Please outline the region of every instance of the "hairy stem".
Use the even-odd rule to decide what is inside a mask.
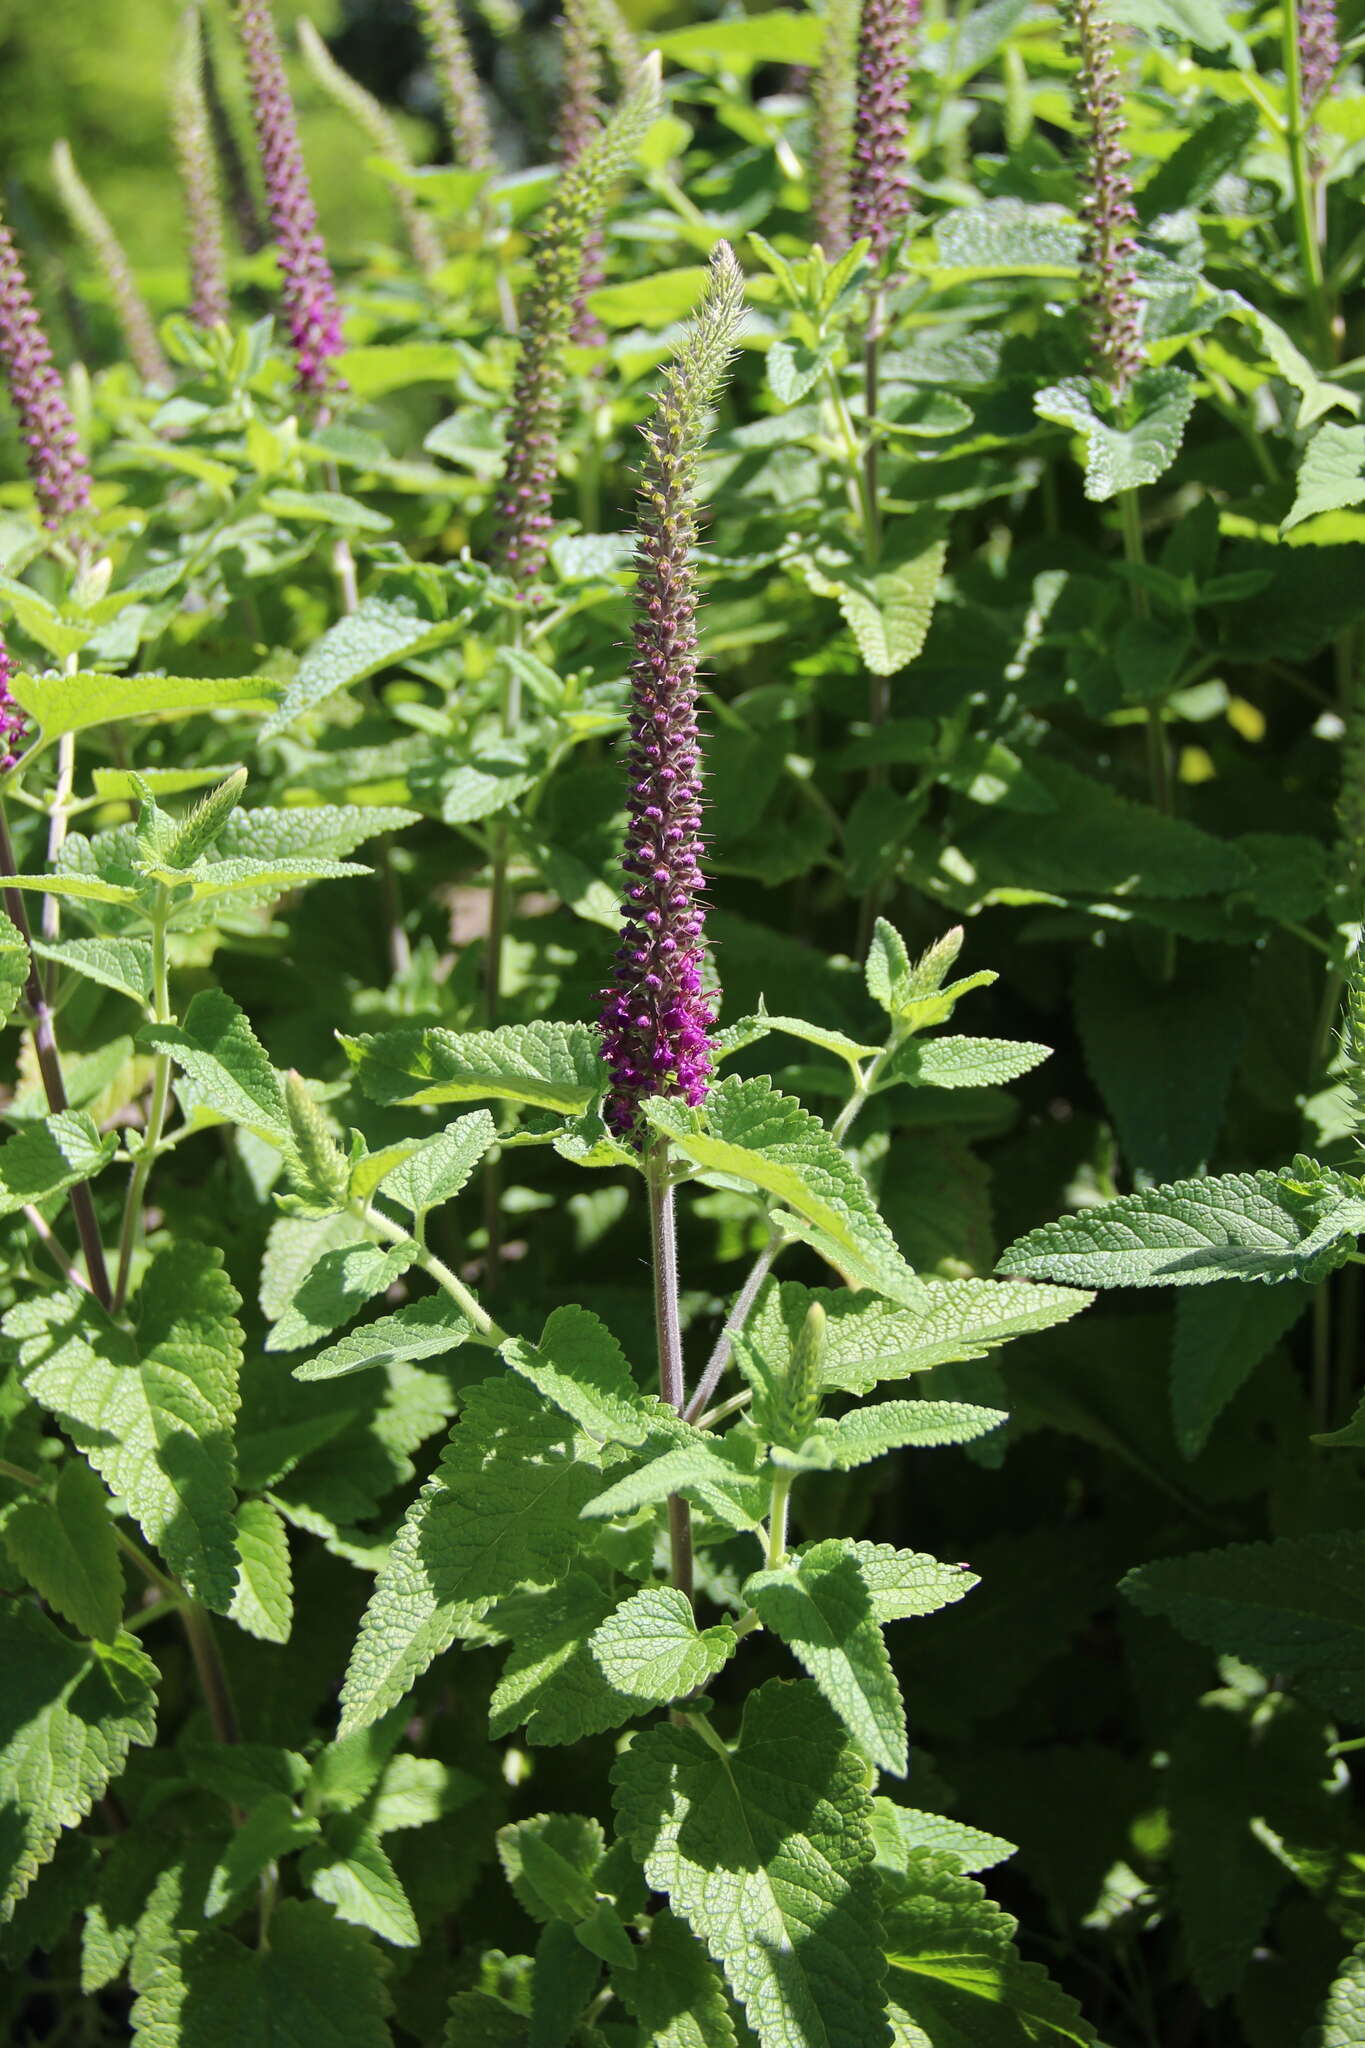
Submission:
[[[120,1313],[125,1306],[146,1191],[164,1128],[170,1094],[172,1063],[169,1053],[156,1054],[151,1100],[141,1145],[132,1170],[122,1218],[117,1275],[112,1305],[114,1313]],[[153,915],[153,1022],[166,1025],[174,1022],[170,1006],[166,920],[167,904],[165,887],[159,887]]]
[[[766,1561],[768,1569],[775,1569],[784,1562],[787,1550],[790,1497],[794,1474],[788,1471],[778,1470],[773,1474]]]
[[[1174,806],[1169,757],[1161,705],[1153,702],[1148,707],[1146,725],[1148,777],[1152,803],[1163,816],[1174,816]],[[1125,561],[1131,566],[1142,568],[1146,562],[1139,497],[1135,487],[1117,494]],[[1147,591],[1140,581],[1133,580],[1130,591],[1133,614],[1138,621],[1146,621],[1150,615],[1150,604]],[[1177,960],[1174,934],[1166,934],[1163,941],[1161,974],[1164,981],[1173,980]]]
[[[667,1141],[659,1138],[651,1147],[645,1164],[649,1201],[660,1396],[682,1416],[687,1407],[678,1297],[675,1202]],[[690,1508],[681,1497],[674,1495],[667,1500],[673,1583],[688,1599],[692,1599],[693,1574]]]
[[[462,1280],[438,1257],[419,1243],[416,1263],[437,1285],[453,1299],[474,1326],[474,1340],[495,1349],[507,1340],[507,1333],[493,1319]],[[410,1233],[370,1204],[355,1203],[350,1206],[354,1215],[384,1241],[395,1244],[414,1242]]]

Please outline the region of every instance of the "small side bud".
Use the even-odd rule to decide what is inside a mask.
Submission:
[[[958,926],[952,928],[925,951],[910,969],[906,996],[912,1000],[936,993],[957,961],[964,942],[964,927]]]
[[[336,1208],[345,1204],[350,1182],[350,1163],[331,1133],[322,1112],[298,1072],[292,1069],[285,1078],[286,1107],[297,1160],[289,1174],[299,1192],[308,1197],[318,1197]]]
[[[823,1380],[827,1324],[826,1312],[818,1302],[811,1302],[794,1349],[784,1391],[784,1419],[792,1445],[799,1446],[810,1433],[818,1414]]]
[[[242,766],[205,797],[182,821],[167,850],[167,865],[182,868],[189,868],[217,839],[231,813],[239,803],[247,785],[248,771]]]

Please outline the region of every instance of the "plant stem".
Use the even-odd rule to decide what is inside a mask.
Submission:
[[[132,1170],[122,1218],[117,1277],[112,1305],[114,1313],[122,1313],[126,1300],[146,1189],[163,1132],[170,1095],[172,1064],[169,1053],[156,1054],[151,1101],[141,1144]],[[152,919],[153,981],[153,1021],[165,1025],[173,1022],[169,998],[166,889],[158,888]]]
[[[1148,703],[1146,723],[1147,759],[1150,792],[1153,805],[1165,817],[1173,816],[1174,808],[1169,755],[1160,703]],[[1142,568],[1146,563],[1140,504],[1137,488],[1130,488],[1117,493],[1125,560],[1130,566]],[[1134,580],[1129,588],[1134,617],[1142,623],[1150,618],[1150,602],[1147,590],[1140,581]],[[1162,942],[1161,979],[1168,982],[1174,978],[1176,960],[1175,937],[1167,933]]]
[[[445,1292],[453,1299],[474,1326],[474,1340],[495,1349],[507,1340],[507,1334],[482,1306],[472,1292],[446,1264],[423,1245],[418,1244],[417,1264]],[[378,1236],[391,1244],[415,1242],[410,1233],[369,1204],[353,1203],[351,1212]]]
[[[660,1396],[682,1416],[687,1406],[678,1299],[675,1202],[667,1141],[659,1138],[651,1147],[645,1164],[649,1200]],[[693,1589],[693,1573],[690,1507],[680,1496],[673,1495],[667,1500],[673,1584],[691,1601]]]
[[[233,1746],[240,1741],[239,1727],[229,1682],[222,1661],[211,1619],[206,1610],[186,1597],[181,1596],[180,1619],[188,1642],[211,1723],[218,1742]]]
[[[62,736],[58,743],[57,762],[57,777],[50,810],[47,854],[48,866],[54,869],[67,834],[68,812],[74,781],[75,757],[74,735],[69,733]],[[41,923],[44,940],[54,942],[60,935],[60,899],[52,894],[43,898]],[[67,674],[74,672],[74,656],[66,664]]]
[[[65,1111],[68,1105],[50,1005],[32,949],[32,933],[22,892],[9,888],[3,892],[6,910],[29,950],[29,967],[24,996],[31,1015],[34,1046],[48,1107],[53,1114]],[[68,1191],[68,1198],[84,1254],[91,1291],[106,1309],[111,1305],[111,1292],[103,1245],[88,1183],[80,1182]],[[3,804],[0,800],[0,875],[12,876],[18,873]]]
[[[786,1556],[790,1497],[794,1476],[790,1471],[778,1470],[773,1474],[766,1563],[770,1570],[782,1565]]]
[[[38,1209],[31,1204],[25,1204],[22,1212],[35,1236],[54,1263],[66,1283],[83,1291],[90,1292],[87,1281],[74,1264]]]
[[[508,875],[510,855],[510,828],[505,814],[494,819],[491,829],[492,851],[484,988],[486,1028],[497,1029],[501,1007],[502,967],[508,915]],[[486,1243],[485,1283],[492,1293],[501,1277],[502,1243],[501,1212],[501,1161],[496,1148],[485,1157],[482,1170]],[[503,736],[514,738],[521,723],[521,678],[514,665],[509,664],[501,711]],[[520,615],[513,616],[511,651],[520,651],[523,642]]]
[[[1324,366],[1335,357],[1332,320],[1327,295],[1309,159],[1308,132],[1304,117],[1299,0],[1282,0],[1282,42],[1286,97],[1286,140],[1292,177],[1294,222],[1311,325]]]

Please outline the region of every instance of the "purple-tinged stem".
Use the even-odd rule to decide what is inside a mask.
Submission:
[[[681,1416],[687,1405],[679,1310],[675,1204],[667,1141],[660,1138],[651,1145],[645,1166],[649,1199],[654,1297],[660,1396]],[[673,1583],[690,1602],[693,1592],[693,1557],[690,1507],[680,1495],[670,1495],[667,1502]]]

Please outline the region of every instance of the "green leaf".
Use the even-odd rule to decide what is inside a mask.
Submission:
[[[707,1434],[676,1424],[675,1430],[658,1432],[664,1442],[671,1436],[682,1439],[598,1493],[584,1512],[595,1519],[630,1512],[639,1507],[667,1500],[670,1494],[679,1493],[705,1507],[708,1513],[742,1531],[756,1527],[764,1508],[755,1496],[756,1448],[752,1440],[732,1436],[714,1442]]]
[[[443,2036],[443,2048],[529,2048],[529,2032],[527,2019],[498,1998],[480,1991],[468,1991],[457,1994],[451,2002],[446,2030]]]
[[[150,998],[152,983],[152,952],[149,942],[132,938],[106,937],[53,941],[35,940],[33,950],[36,956],[122,994],[141,1004]],[[0,978],[8,965],[8,954],[0,950]],[[0,928],[0,941],[5,935]]]
[[[809,1240],[854,1286],[867,1286],[902,1303],[920,1305],[925,1291],[900,1253],[861,1176],[820,1122],[790,1097],[778,1093],[767,1079],[739,1080],[728,1076],[712,1092],[703,1111],[690,1110],[678,1101],[652,1098],[643,1113],[696,1167],[741,1178],[777,1199],[813,1230]]]
[[[1320,2022],[1304,2036],[1300,2048],[1365,2048],[1365,1942],[1360,1942],[1347,1956],[1326,1998]]]
[[[266,1350],[276,1352],[298,1349],[315,1342],[351,1320],[368,1301],[383,1293],[413,1265],[419,1249],[411,1239],[386,1247],[367,1241],[329,1249],[309,1267],[290,1301],[283,1309],[266,1339]]]
[[[734,1652],[738,1639],[728,1623],[698,1630],[690,1601],[674,1587],[648,1586],[630,1596],[595,1629],[590,1640],[591,1653],[610,1685],[635,1703],[666,1703],[706,1686]]]
[[[452,386],[467,368],[465,350],[448,342],[414,341],[357,347],[344,351],[338,360],[337,369],[354,396],[362,401],[386,396],[391,393],[426,384]]]
[[[123,1578],[107,1489],[80,1459],[68,1457],[60,1468],[54,1497],[24,1495],[8,1509],[0,1526],[4,1545],[13,1563],[46,1602],[83,1635],[111,1643],[117,1636],[122,1615]]]
[[[528,1742],[536,1746],[574,1743],[619,1726],[641,1709],[609,1685],[589,1649],[591,1635],[613,1610],[613,1595],[585,1571],[575,1570],[552,1588],[514,1594],[499,1603],[490,1620],[498,1635],[508,1637],[514,1645],[489,1701],[489,1733],[496,1740],[524,1724]]]
[[[55,1849],[62,1830],[77,1826],[123,1767],[131,1745],[154,1741],[156,1668],[131,1636],[122,1636],[111,1646],[73,1643],[30,1604],[0,1602],[0,1664],[6,1675],[0,1698],[0,1782],[5,1788],[5,1809],[0,1825],[0,1919],[7,1920]]]
[[[838,346],[837,341],[826,341],[818,347],[810,347],[804,343],[780,340],[773,343],[768,352],[765,367],[769,386],[781,404],[790,406],[797,403],[812,391],[830,364]]]
[[[585,1112],[602,1092],[605,1079],[597,1034],[584,1024],[540,1022],[458,1034],[442,1028],[406,1028],[375,1036],[340,1039],[366,1094],[381,1105],[442,1103],[492,1098],[575,1114]]]
[[[313,1357],[293,1368],[293,1378],[302,1381],[328,1380],[403,1361],[445,1357],[473,1335],[473,1323],[445,1293],[404,1304],[400,1309],[352,1332]]]
[[[523,1909],[541,1925],[557,1918],[573,1924],[592,1915],[598,1902],[597,1871],[605,1852],[605,1832],[596,1820],[574,1812],[543,1814],[504,1826],[497,1833],[497,1851],[506,1878]]]
[[[898,541],[893,527],[883,565],[874,571],[861,570],[850,560],[827,560],[824,555],[800,558],[798,564],[812,593],[837,600],[867,669],[877,676],[892,676],[906,667],[923,649],[947,557],[945,540]]]
[[[193,1084],[193,1106],[201,1106],[282,1148],[290,1145],[290,1128],[283,1090],[276,1072],[244,1013],[223,990],[213,989],[195,994],[180,1025],[150,1024],[139,1034],[139,1043],[154,1051],[169,1053]]]
[[[891,2010],[898,2048],[1034,2048],[1082,2048],[1096,2037],[1073,2000],[1056,1986],[1039,1965],[1023,1961],[1012,1941],[1017,1927],[950,1858],[922,1851],[911,1857],[905,1877],[887,1879],[886,1949]]]
[[[786,1282],[766,1286],[748,1326],[748,1336],[774,1374],[785,1377],[810,1304],[818,1301],[826,1315],[823,1382],[826,1387],[862,1395],[881,1381],[901,1379],[934,1366],[980,1358],[1009,1339],[1052,1327],[1078,1313],[1093,1297],[1080,1291],[1031,1283],[969,1279],[926,1283],[927,1304],[922,1310],[899,1308],[873,1298]]]
[[[322,1840],[306,1851],[299,1863],[300,1876],[312,1892],[335,1908],[339,1920],[368,1928],[396,1947],[418,1947],[421,1937],[409,1899],[388,1855],[373,1830],[359,1816],[330,1815],[323,1821]]]
[[[352,612],[330,627],[309,651],[273,713],[261,730],[262,741],[275,737],[305,712],[312,710],[337,691],[367,679],[413,655],[429,651],[455,635],[464,625],[464,617],[438,622],[426,620],[390,601],[369,596]]]
[[[268,1945],[251,1948],[217,1929],[175,1936],[157,1956],[132,2013],[136,2048],[227,2048],[250,2042],[257,2048],[296,2048],[296,2044],[326,2044],[326,2048],[390,2048],[389,2001],[379,1953],[364,1935],[341,1924],[331,1910],[318,1902],[284,1899],[271,1916]]]
[[[655,1416],[635,1384],[627,1359],[617,1340],[595,1314],[579,1306],[567,1306],[552,1311],[537,1347],[515,1337],[501,1346],[504,1361],[599,1442],[638,1445],[643,1443]]]
[[[1049,1057],[1051,1049],[1035,1043],[954,1036],[921,1042],[912,1039],[896,1050],[878,1075],[877,1091],[902,1083],[953,1089],[1002,1085],[1020,1077]]]
[[[903,1702],[855,1549],[840,1539],[829,1539],[803,1551],[781,1567],[752,1574],[741,1590],[764,1624],[787,1644],[858,1743],[878,1767],[903,1777],[908,1767],[908,1745]]]
[[[980,1582],[966,1566],[947,1564],[926,1554],[865,1541],[845,1542],[844,1547],[854,1556],[870,1596],[873,1616],[882,1624],[901,1619],[922,1617],[959,1601]]]
[[[0,1147],[0,1216],[12,1214],[30,1204],[38,1204],[78,1183],[90,1180],[102,1170],[118,1149],[115,1135],[101,1135],[90,1116],[82,1112],[63,1111],[30,1124]]]
[[[0,1024],[6,1022],[13,1014],[24,992],[29,972],[28,949],[18,928],[4,911],[0,909]]]
[[[1232,1280],[1182,1294],[1177,1301],[1171,1367],[1171,1407],[1176,1439],[1185,1458],[1196,1458],[1204,1449],[1215,1421],[1269,1351],[1293,1327],[1311,1300],[1311,1290],[1292,1280],[1270,1289],[1245,1287]]]
[[[953,1402],[918,1399],[880,1403],[860,1409],[834,1421],[817,1421],[810,1436],[796,1453],[774,1451],[774,1462],[805,1468],[850,1470],[898,1448],[943,1446],[968,1442],[996,1428],[1008,1419],[1004,1411]]]
[[[1365,1534],[1344,1531],[1242,1545],[1155,1562],[1128,1573],[1121,1588],[1144,1613],[1164,1615],[1187,1637],[1222,1654],[1231,1654],[1292,1685],[1332,1713],[1355,1722],[1365,1720]]]
[[[1314,1280],[1341,1263],[1365,1221],[1365,1206],[1328,1183],[1315,1194],[1304,1194],[1290,1173],[1260,1172],[1182,1181],[1146,1190],[1061,1218],[1018,1239],[1001,1257],[998,1271],[1097,1287],[1198,1285],[1229,1278],[1244,1281]]]
[[[1220,180],[1240,164],[1258,130],[1257,108],[1247,99],[1236,103],[1212,108],[1151,175],[1136,196],[1142,222],[1150,222],[1164,214],[1199,205],[1212,192]]]
[[[264,806],[235,812],[226,822],[218,838],[218,851],[224,856],[279,866],[303,856],[343,861],[370,838],[395,833],[418,821],[420,813],[394,805],[366,804],[312,804],[275,808]]]
[[[385,1194],[420,1218],[455,1197],[465,1186],[479,1161],[496,1140],[496,1128],[489,1111],[477,1111],[459,1118],[425,1141],[382,1178]]]
[[[642,1732],[618,1761],[613,1774],[618,1822],[647,1877],[719,1963],[764,2048],[884,2048],[883,1962],[864,1764],[814,1686],[770,1681],[748,1695],[738,1743],[727,1751],[692,1726],[658,1726]]]
[[[1016,1853],[1016,1845],[943,1814],[901,1806],[880,1795],[873,1800],[872,1824],[879,1868],[905,1874],[911,1857],[921,1849],[952,1857],[961,1870],[968,1874],[992,1867]]]
[[[297,520],[309,525],[325,524],[356,532],[381,533],[392,531],[393,522],[388,516],[343,493],[323,490],[300,491],[276,487],[261,499],[261,509],[277,517]]]
[[[733,2006],[721,1977],[683,1921],[666,1908],[651,1918],[648,1941],[636,1951],[636,1970],[613,1978],[613,1988],[639,2025],[650,2048],[739,2048]]]
[[[155,1255],[135,1299],[132,1331],[111,1319],[89,1295],[71,1293],[26,1299],[7,1314],[4,1330],[18,1343],[27,1392],[65,1423],[69,1434],[197,1600],[225,1612],[233,1592],[236,1573],[232,1438],[242,1337],[235,1313],[240,1303],[215,1248],[184,1241]]]
[[[466,1392],[463,1414],[433,1476],[406,1515],[369,1603],[343,1688],[343,1731],[369,1723],[398,1702],[429,1663],[460,1636],[477,1634],[479,1623],[497,1601],[527,1585],[553,1584],[566,1572],[586,1533],[579,1514],[599,1480],[592,1466],[574,1457],[572,1425],[519,1380],[495,1379],[477,1384]]]
[[[278,694],[278,685],[263,677],[217,678],[213,677],[117,676],[100,673],[37,676],[21,673],[12,678],[11,694],[41,730],[45,743],[91,727],[146,717],[179,716],[229,705],[246,709],[269,709]]]
[[[1299,471],[1295,501],[1281,528],[1286,532],[1317,514],[1353,507],[1365,501],[1365,425],[1345,426],[1329,421],[1319,428],[1304,454]]]
[[[293,1615],[293,1580],[287,1532],[282,1517],[270,1503],[256,1499],[242,1500],[237,1512],[238,1583],[228,1610],[231,1618],[246,1632],[267,1642],[284,1643],[290,1639]]]
[[[934,232],[939,268],[969,277],[1010,276],[1074,278],[1080,258],[1080,231],[1072,218],[1057,205],[1028,205],[1009,199],[977,203],[948,212],[935,225]]]
[[[204,1903],[204,1918],[220,1919],[240,1904],[270,1866],[314,1839],[319,1831],[317,1821],[299,1816],[292,1796],[285,1792],[269,1792],[254,1804],[240,1827],[235,1829],[211,1875]]]
[[[775,8],[758,15],[708,21],[703,24],[672,30],[656,39],[656,45],[667,59],[679,66],[709,74],[723,72],[745,77],[756,65],[768,63],[807,66],[817,63],[825,29],[821,18],[808,13]]]
[[[1040,417],[1076,430],[1084,439],[1086,468],[1085,494],[1092,501],[1107,501],[1122,492],[1159,481],[1175,460],[1194,404],[1196,379],[1172,366],[1139,372],[1125,401],[1118,406],[1119,419],[1104,416],[1096,408],[1095,387],[1090,379],[1072,378],[1038,392],[1033,402]]]

